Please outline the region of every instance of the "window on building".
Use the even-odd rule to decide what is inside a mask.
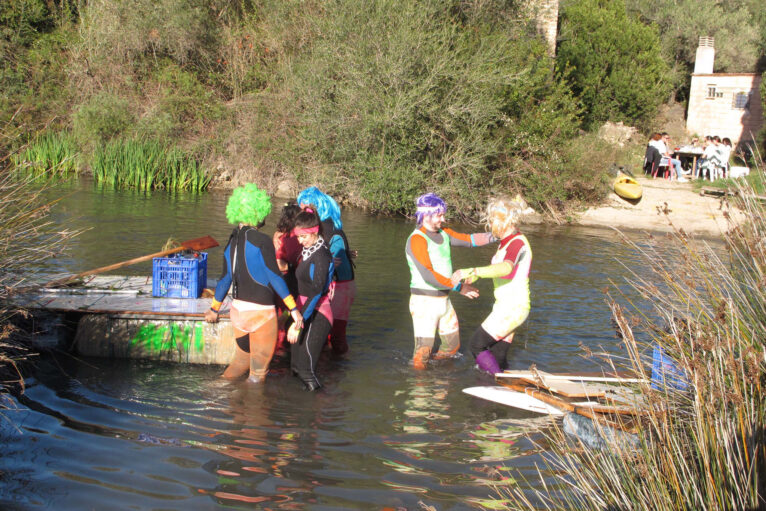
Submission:
[[[744,109],[748,108],[749,98],[749,93],[740,91],[734,94],[733,99],[733,106],[732,104],[733,109]]]
[[[723,93],[719,91],[718,90],[716,84],[708,84],[707,89],[707,99],[712,99],[719,98],[723,97]]]

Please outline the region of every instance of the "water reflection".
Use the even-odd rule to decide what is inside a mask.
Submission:
[[[350,356],[339,361],[324,357],[319,361],[326,388],[316,395],[303,392],[284,359],[277,361],[263,386],[220,381],[221,367],[75,358],[62,352],[43,357],[34,368],[25,394],[15,398],[21,409],[10,417],[18,428],[0,420],[0,433],[7,448],[0,460],[0,507],[15,509],[113,509],[117,503],[131,509],[210,509],[214,507],[289,509],[422,509],[421,502],[441,510],[474,508],[497,496],[487,482],[512,485],[538,484],[536,467],[546,446],[540,441],[550,419],[478,400],[461,392],[464,387],[492,384],[492,380],[474,369],[471,355],[431,364],[427,371],[414,373],[410,366],[413,342],[408,305],[408,274],[403,245],[414,225],[400,219],[372,217],[347,209],[343,223],[353,248],[359,251],[357,274],[358,293],[349,323]],[[532,312],[509,349],[509,367],[523,370],[533,363],[547,371],[589,371],[597,367],[600,361],[584,358],[582,347],[615,353],[619,348],[603,291],[613,281],[629,294],[623,279],[627,267],[641,269],[642,260],[609,230],[532,226],[525,229],[535,255],[531,276]],[[223,216],[226,194],[187,195],[118,193],[73,186],[70,195],[53,209],[54,220],[71,228],[94,227],[78,239],[68,257],[49,262],[49,273],[77,272],[154,252],[171,236],[181,240],[209,234],[224,243],[230,231]],[[458,297],[452,300],[459,317],[464,345],[492,306],[491,282],[479,282],[482,297],[473,301]],[[485,265],[495,248],[454,251],[455,267]],[[209,275],[218,275],[220,248],[209,251]],[[127,274],[149,275],[150,263],[125,268]],[[266,232],[274,231],[274,215],[267,220]]]

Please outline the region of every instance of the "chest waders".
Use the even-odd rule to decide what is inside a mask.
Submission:
[[[414,338],[413,366],[417,369],[425,369],[435,343],[435,332],[438,330],[441,341],[440,350],[434,355],[435,359],[450,358],[457,355],[460,344],[458,320],[448,296],[449,290],[438,288],[427,282],[413,259],[408,254],[407,258],[411,273],[411,285],[410,312],[413,320]],[[450,245],[450,238],[445,232],[441,232],[442,242],[438,243],[417,229],[409,237],[421,236],[426,240],[428,253],[434,271],[448,277],[452,275],[452,269]]]

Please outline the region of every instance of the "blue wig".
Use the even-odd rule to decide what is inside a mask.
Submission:
[[[447,209],[446,203],[438,196],[432,193],[427,193],[418,197],[415,202],[417,207],[415,215],[418,226],[422,225],[424,219],[429,216],[441,213],[445,213]]]
[[[313,205],[319,217],[320,221],[331,219],[336,229],[342,229],[341,213],[340,208],[336,201],[328,195],[322,192],[317,187],[313,186],[302,190],[297,197],[297,201],[299,205]]]

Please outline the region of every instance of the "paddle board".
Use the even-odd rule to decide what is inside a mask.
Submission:
[[[507,388],[495,386],[480,386],[463,389],[464,393],[500,404],[538,413],[553,415],[563,415],[563,411],[540,400],[521,392],[515,391]]]

